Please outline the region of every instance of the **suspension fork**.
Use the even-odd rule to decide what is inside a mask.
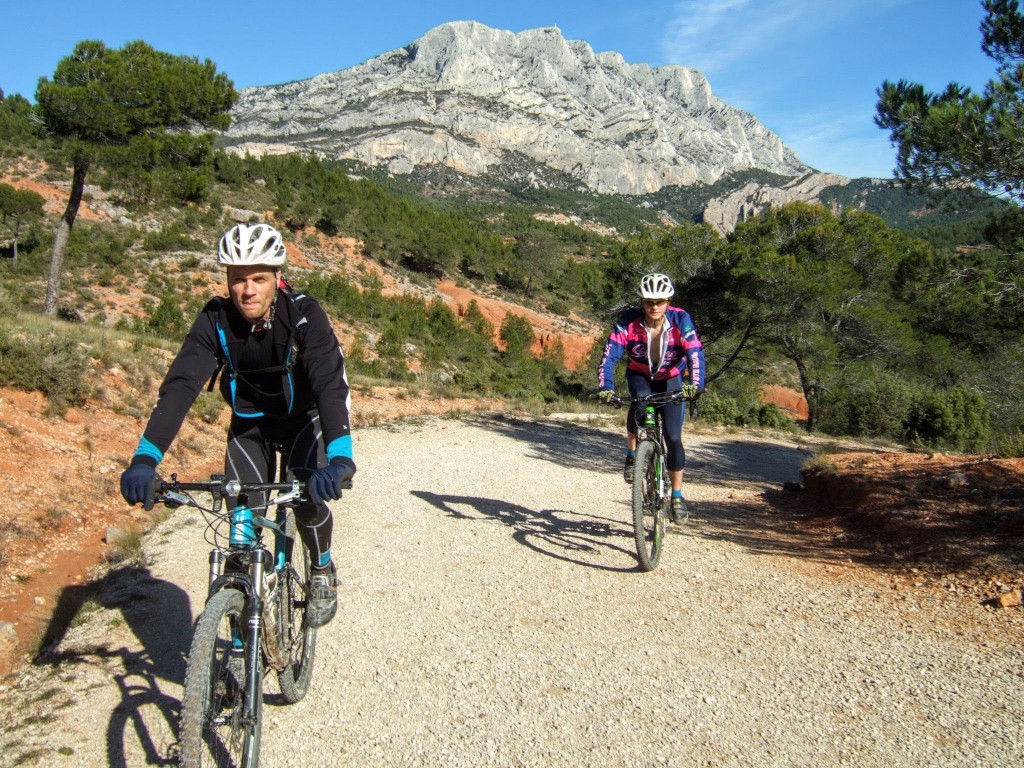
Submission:
[[[259,672],[262,650],[263,603],[262,586],[264,582],[265,569],[272,566],[272,557],[264,548],[254,552],[250,568],[251,583],[246,604],[245,618],[246,624],[244,630],[246,637],[246,688],[245,707],[242,715],[245,723],[255,723],[255,707],[256,697],[262,697],[262,676]]]
[[[647,436],[654,442],[656,449],[655,473],[659,502],[665,499],[666,493],[665,458],[665,450],[663,433],[660,414],[652,408],[653,412],[648,414],[647,431]]]

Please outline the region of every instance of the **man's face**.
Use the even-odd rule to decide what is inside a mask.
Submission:
[[[227,271],[227,281],[230,298],[241,313],[249,322],[255,324],[268,317],[277,292],[278,274],[274,268],[262,265],[252,266],[228,266]]]

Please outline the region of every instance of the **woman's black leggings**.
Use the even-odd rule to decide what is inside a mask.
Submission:
[[[662,409],[662,425],[667,451],[666,464],[669,471],[683,470],[685,463],[685,451],[682,440],[682,432],[685,416],[685,403],[665,405]],[[627,386],[632,397],[641,397],[656,393],[669,393],[679,391],[682,385],[682,379],[679,375],[664,381],[652,381],[644,375],[627,370],[626,377]],[[630,406],[627,416],[627,429],[631,435],[636,435],[637,408]]]

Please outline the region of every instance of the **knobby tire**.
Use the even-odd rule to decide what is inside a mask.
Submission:
[[[225,588],[211,596],[196,625],[188,660],[181,711],[180,736],[180,765],[186,768],[197,768],[201,766],[220,766],[236,768],[254,768],[258,765],[262,720],[262,678],[256,688],[261,693],[253,703],[254,721],[247,724],[242,721],[246,692],[245,677],[247,665],[245,658],[249,653],[257,653],[257,673],[262,677],[262,658],[260,649],[244,648],[241,655],[232,639],[233,634],[245,637],[245,595],[236,589]]]
[[[639,563],[642,570],[650,571],[656,568],[660,559],[666,524],[663,500],[660,496],[657,472],[660,458],[658,446],[650,440],[642,440],[637,447],[632,488],[632,505],[634,533]]]
[[[279,639],[280,646],[287,654],[288,664],[278,672],[281,693],[287,703],[295,703],[304,698],[311,682],[316,644],[316,629],[307,626],[305,620],[306,606],[309,594],[310,560],[309,551],[298,534],[293,513],[289,511],[286,524],[286,533],[291,551],[289,555],[289,565],[283,574],[283,581],[279,581],[276,598],[279,602],[277,608]]]

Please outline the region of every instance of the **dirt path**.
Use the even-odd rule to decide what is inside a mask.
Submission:
[[[358,431],[358,486],[335,506],[339,532],[335,549],[343,583],[339,618],[321,633],[313,687],[307,700],[287,708],[267,699],[262,764],[270,766],[346,765],[547,766],[703,765],[1016,766],[1024,759],[1024,693],[1019,624],[979,606],[922,592],[892,590],[884,577],[820,548],[764,503],[762,493],[796,479],[808,452],[793,441],[688,432],[690,525],[671,531],[659,571],[638,573],[620,464],[619,429],[566,422],[476,417],[459,420],[434,418]],[[147,537],[145,564],[107,576],[84,619],[66,633],[54,655],[0,691],[0,765],[132,766],[173,764],[176,721],[191,622],[203,599],[207,552],[196,515],[181,510]]]

